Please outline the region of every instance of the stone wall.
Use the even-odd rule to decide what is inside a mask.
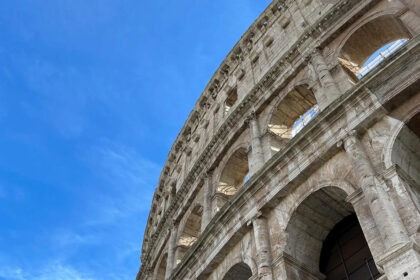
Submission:
[[[136,279],[324,279],[319,266],[323,242],[338,222],[352,213],[356,215],[377,268],[384,279],[420,279],[420,259],[419,252],[420,232],[420,116],[420,17],[418,0],[343,0],[339,1],[315,0],[290,0],[272,2],[237,43],[208,84],[173,145],[164,167],[155,193],[142,248],[141,267]],[[361,79],[356,76],[359,68],[379,47],[399,39],[408,40],[403,46]],[[320,111],[294,138],[291,133],[297,120],[316,104]]]

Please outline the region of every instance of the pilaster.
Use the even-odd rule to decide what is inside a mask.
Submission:
[[[252,154],[250,162],[250,169],[249,171],[250,175],[251,175],[257,172],[264,164],[264,155],[262,147],[261,138],[258,122],[257,117],[255,112],[252,112],[248,117],[246,120],[249,123],[251,140]]]
[[[258,271],[259,279],[266,280],[273,280],[272,261],[272,255],[270,242],[268,221],[260,212],[252,221],[255,239],[257,253],[257,257]]]
[[[315,49],[311,55],[311,65],[313,66],[314,70],[317,75],[320,82],[322,88],[318,92],[317,100],[321,110],[325,109],[329,104],[341,95],[340,91],[333,78],[326,63],[325,59],[320,49]]]
[[[174,224],[171,229],[171,231],[168,244],[168,250],[167,263],[166,267],[165,280],[168,280],[170,277],[174,267],[175,259],[175,251],[177,232],[177,228],[175,224]]]
[[[210,221],[212,217],[212,199],[214,192],[212,177],[213,173],[211,172],[207,172],[204,178],[203,202],[203,210],[202,219],[201,232],[203,232]]]
[[[420,265],[418,252],[413,247],[402,221],[394,205],[387,192],[385,191],[386,187],[385,183],[375,172],[371,162],[366,152],[355,131],[351,131],[344,141],[344,147],[347,154],[351,161],[354,172],[358,180],[358,184],[362,191],[367,201],[375,222],[383,241],[385,249],[385,254],[378,259],[376,259],[376,263],[384,269],[389,280],[398,279],[402,279],[405,272],[410,273],[417,276],[420,271]],[[399,262],[403,255],[410,258],[405,265]],[[400,263],[400,266],[394,264]],[[406,278],[409,279],[417,279],[415,278]]]

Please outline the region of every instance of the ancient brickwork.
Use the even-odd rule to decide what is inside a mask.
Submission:
[[[219,67],[200,97],[171,149],[155,192],[142,247],[141,264],[137,279],[165,280],[170,279],[208,279],[212,280],[279,279],[363,279],[361,274],[376,279],[420,279],[420,0],[277,0],[272,2],[242,37]],[[367,60],[379,49],[399,40],[404,43],[365,74],[360,74]]]

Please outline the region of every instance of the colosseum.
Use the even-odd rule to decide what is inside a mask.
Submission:
[[[219,280],[276,279],[382,279],[420,279],[420,0],[274,0],[245,33],[223,61],[200,96],[171,149],[158,182],[144,236],[138,280],[199,279]]]

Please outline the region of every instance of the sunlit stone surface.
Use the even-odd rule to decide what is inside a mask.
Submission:
[[[229,53],[206,87],[172,147],[156,188],[142,247],[141,264],[137,279],[208,279],[212,280],[279,279],[420,279],[420,34],[420,2],[415,0],[287,0],[272,2]]]

